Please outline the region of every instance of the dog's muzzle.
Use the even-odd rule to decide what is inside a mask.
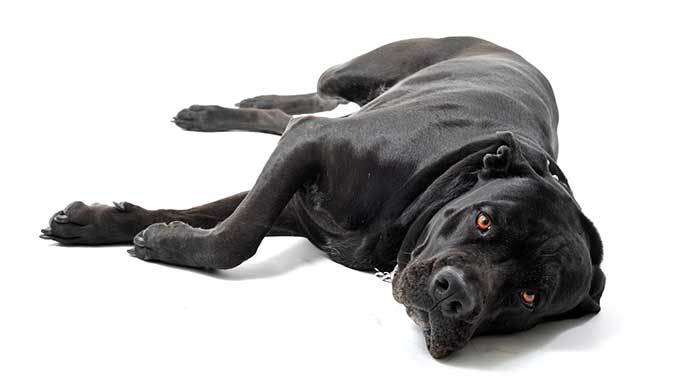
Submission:
[[[472,280],[466,279],[464,272],[456,267],[450,266],[445,266],[432,274],[429,283],[428,290],[436,304],[430,309],[430,312],[438,310],[446,317],[451,318],[457,318],[466,321],[474,320],[480,313],[483,307],[484,297],[479,283]]]

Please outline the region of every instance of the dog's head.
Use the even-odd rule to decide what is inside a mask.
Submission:
[[[411,248],[399,262],[393,282],[394,298],[405,306],[409,315],[423,329],[427,346],[432,356],[441,358],[465,346],[471,337],[477,334],[504,333],[528,329],[543,321],[581,316],[600,311],[599,302],[606,278],[600,269],[602,246],[600,238],[592,223],[583,215],[570,190],[565,177],[553,161],[545,155],[535,153],[525,156],[526,149],[512,140],[509,145],[501,145],[496,152],[483,155],[481,171],[476,172],[473,186],[435,211],[421,228]]]

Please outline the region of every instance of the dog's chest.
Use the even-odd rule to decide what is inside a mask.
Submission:
[[[298,194],[305,211],[313,218],[315,222],[325,230],[333,232],[352,232],[363,231],[374,225],[376,220],[382,218],[384,205],[400,191],[403,185],[413,172],[415,168],[408,164],[392,164],[369,162],[365,160],[353,161],[346,167],[331,167],[323,171],[314,179],[305,184]]]

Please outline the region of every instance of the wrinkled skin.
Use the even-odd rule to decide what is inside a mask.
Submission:
[[[520,164],[510,168],[516,170],[496,178],[489,176],[490,156],[485,157],[485,166],[475,186],[468,192],[451,201],[435,213],[423,231],[408,259],[399,263],[393,282],[394,298],[406,306],[407,313],[423,329],[428,349],[435,358],[442,358],[466,345],[470,338],[478,334],[507,333],[528,329],[545,320],[582,316],[600,311],[599,302],[605,278],[599,267],[602,249],[599,236],[588,219],[583,216],[566,183],[548,169],[541,176],[530,167],[527,160],[518,153]],[[447,266],[456,269],[468,284],[471,300],[477,304],[472,312],[457,316],[446,315],[441,309],[450,298],[438,301],[431,292],[431,281],[435,272]],[[475,225],[478,213],[485,213],[493,220],[492,227],[483,233]],[[518,296],[523,289],[537,292],[537,299],[533,307],[526,306]]]
[[[599,311],[605,277],[601,271],[602,245],[597,232],[575,202],[566,177],[556,163],[559,145],[557,137],[558,111],[552,88],[544,75],[517,53],[484,40],[470,37],[448,37],[440,39],[411,39],[391,43],[328,69],[318,79],[317,92],[297,95],[264,95],[240,101],[237,108],[195,105],[181,110],[172,121],[184,130],[207,132],[241,130],[282,135],[251,191],[185,210],[148,210],[133,204],[87,206],[77,201],[54,215],[40,237],[69,245],[133,242],[132,255],[139,259],[198,268],[231,269],[254,255],[264,236],[304,236],[336,262],[352,269],[389,271],[396,266],[393,294],[424,332],[431,356],[441,358],[466,345],[474,335],[520,331],[545,321],[581,316]],[[290,116],[328,110],[349,101],[362,106],[358,111],[343,117]],[[220,165],[223,179],[241,165]]]

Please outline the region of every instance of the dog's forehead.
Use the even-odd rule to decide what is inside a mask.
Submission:
[[[581,226],[579,218],[580,210],[573,198],[555,185],[532,178],[509,178],[494,181],[479,187],[459,197],[443,207],[438,213],[437,218],[455,221],[470,218],[470,214],[479,211],[483,211],[491,216],[498,226],[506,226],[514,229],[519,228],[530,236],[544,232],[560,230],[564,228],[572,230]],[[465,226],[470,224],[462,222]]]
[[[587,250],[580,249],[586,244],[581,239],[581,226],[578,207],[563,193],[557,194],[556,186],[547,186],[540,182],[521,179],[519,180],[505,180],[494,181],[489,189],[492,193],[483,193],[486,189],[482,185],[482,192],[474,191],[478,194],[467,194],[447,204],[431,221],[414,251],[414,255],[422,254],[437,257],[444,255],[460,256],[454,260],[454,264],[462,264],[471,260],[476,261],[488,259],[493,263],[499,263],[511,260],[517,264],[536,265],[541,260],[547,259],[549,264],[555,263],[560,250],[563,258],[576,258]],[[482,212],[490,216],[494,227],[485,234],[480,234],[474,229],[476,216]],[[574,254],[571,243],[577,243]]]

